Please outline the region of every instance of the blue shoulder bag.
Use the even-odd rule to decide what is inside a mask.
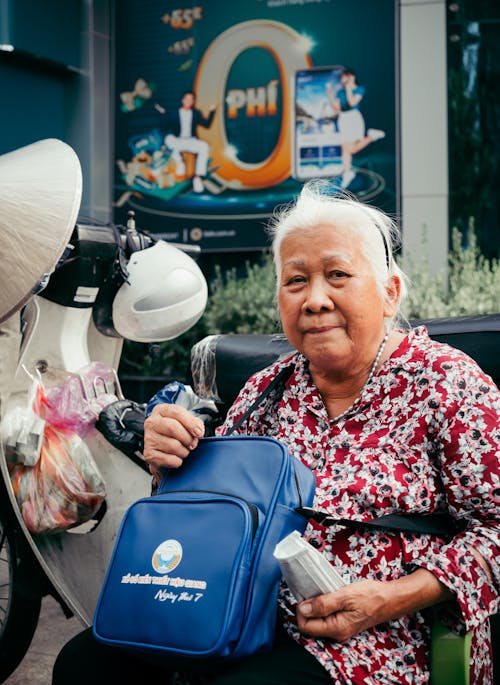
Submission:
[[[169,653],[180,657],[237,659],[272,647],[277,613],[277,598],[281,573],[273,552],[276,544],[293,530],[304,531],[308,520],[295,509],[311,506],[315,487],[314,475],[277,440],[265,437],[234,436],[203,438],[180,469],[171,469],[161,483],[157,495],[137,501],[127,511],[122,521],[95,613],[93,628],[95,637],[103,643],[154,653]],[[236,429],[275,387],[284,380],[280,373],[232,430]]]

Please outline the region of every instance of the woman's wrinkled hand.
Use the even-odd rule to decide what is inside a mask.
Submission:
[[[433,573],[423,568],[418,569],[397,579],[383,582],[366,580],[347,585],[336,591],[303,601],[297,608],[297,621],[300,632],[313,637],[326,637],[340,642],[344,642],[360,632],[379,624],[411,614],[438,603],[451,601],[455,596]]]
[[[153,474],[158,472],[159,468],[177,468],[181,466],[184,460],[197,445],[199,438],[203,437],[205,432],[204,423],[183,407],[173,404],[160,404],[155,406],[149,417],[144,422],[144,445],[143,456]]]
[[[297,621],[299,630],[304,634],[313,637],[324,637],[340,642],[344,642],[364,630],[387,620],[387,584],[375,581],[360,581],[343,587],[334,592],[308,599],[300,603],[297,608]]]

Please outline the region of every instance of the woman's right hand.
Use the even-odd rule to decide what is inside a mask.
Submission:
[[[144,445],[143,456],[153,474],[161,468],[177,468],[181,466],[184,460],[197,445],[199,438],[203,437],[205,431],[204,422],[179,405],[171,404],[160,404],[155,406],[151,414],[144,422]]]

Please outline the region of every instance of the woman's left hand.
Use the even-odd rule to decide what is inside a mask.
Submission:
[[[455,596],[431,572],[423,568],[419,568],[411,573],[398,579],[384,582],[367,580],[356,582],[345,586],[334,592],[308,599],[299,604],[297,610],[297,622],[300,632],[313,637],[324,637],[341,642],[345,641],[364,630],[384,622],[396,619],[407,614],[411,614],[440,602],[449,601]]]
[[[313,637],[325,637],[342,643],[362,631],[386,620],[383,609],[387,606],[387,584],[375,581],[362,581],[345,586],[334,592],[308,599],[299,604],[297,610],[297,621],[300,632]]]

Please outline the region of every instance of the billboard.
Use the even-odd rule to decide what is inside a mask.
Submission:
[[[305,179],[328,177],[333,188],[344,189],[393,213],[397,208],[396,142],[397,138],[395,1],[389,0],[257,0],[180,2],[165,0],[121,0],[116,6],[115,220],[124,224],[127,211],[133,208],[140,226],[178,243],[199,244],[204,251],[254,250],[267,245],[264,227],[275,207],[294,199]]]

